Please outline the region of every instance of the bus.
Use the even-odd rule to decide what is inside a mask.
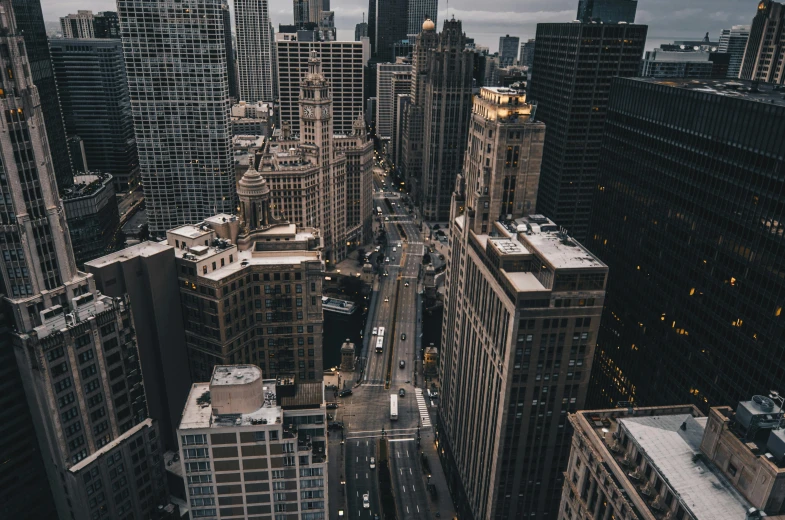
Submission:
[[[377,337],[377,338],[375,350],[376,353],[381,353],[383,350],[383,346],[384,338],[380,336]]]
[[[398,420],[398,398],[397,394],[390,394],[390,420]]]
[[[382,215],[382,210],[380,206],[377,206],[376,211],[377,211],[377,215]]]
[[[385,328],[383,327],[379,327],[378,330],[378,336],[379,338],[383,338],[385,333]]]

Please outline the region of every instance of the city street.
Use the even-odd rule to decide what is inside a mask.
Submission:
[[[377,469],[370,469],[370,457],[378,457],[378,439],[385,437],[389,442],[389,465],[398,516],[402,519],[431,519],[425,481],[419,457],[418,429],[431,427],[428,411],[419,406],[415,391],[421,360],[419,345],[419,294],[421,287],[418,277],[424,249],[418,225],[414,223],[416,217],[407,211],[398,192],[382,191],[383,178],[380,170],[375,170],[374,208],[380,207],[383,213],[378,216],[387,234],[387,247],[380,252],[390,261],[379,265],[378,290],[367,323],[363,348],[358,354],[364,367],[361,383],[353,389],[353,395],[340,399],[335,419],[344,423],[345,477],[348,518],[373,518],[374,513],[381,516]],[[399,393],[402,388],[406,394],[398,399],[398,420],[390,420],[390,395]],[[373,327],[385,327],[383,352],[374,352],[378,336],[372,334]],[[367,492],[370,496],[370,509],[363,508],[363,496]],[[385,202],[386,197],[394,204],[392,212]],[[403,228],[404,236],[399,232],[398,223]]]

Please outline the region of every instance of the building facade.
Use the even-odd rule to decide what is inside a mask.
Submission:
[[[49,148],[54,166],[57,185],[60,190],[70,187],[73,182],[73,175],[56,84],[52,67],[48,40],[40,0],[13,0],[11,4],[18,28],[23,37],[31,75],[40,97]]]
[[[393,46],[396,42],[406,39],[409,26],[409,10],[410,0],[369,0],[369,24],[374,27],[368,31],[371,42],[371,51],[376,63],[389,62],[394,61],[393,52]]]
[[[123,53],[122,41],[118,39],[76,39],[65,38],[50,40],[52,63],[58,87],[66,133],[69,137],[77,136],[81,139],[88,168],[93,171],[107,173],[112,175],[116,191],[120,193],[133,189],[138,185],[139,161]]]
[[[442,342],[439,352],[439,375],[441,383],[439,445],[449,485],[460,516],[474,519],[543,518],[555,516],[569,449],[567,412],[581,406],[585,399],[608,268],[582,246],[561,232],[555,223],[536,213],[537,188],[546,126],[533,118],[534,106],[527,102],[524,92],[509,89],[483,88],[474,103],[463,175],[457,180],[450,226],[450,251],[448,256]]]
[[[235,22],[237,37],[237,61],[240,99],[249,103],[270,102],[274,101],[274,37],[269,15],[268,0],[236,0],[234,4]]]
[[[263,379],[261,369],[251,365],[216,366],[208,383],[194,383],[184,409],[178,435],[180,443],[180,457],[192,518],[253,518],[263,520],[282,518],[297,520],[326,519],[328,509],[328,488],[325,484],[327,469],[326,414],[322,383],[296,384],[283,379]]]
[[[643,405],[691,403],[704,410],[754,394],[757,388],[776,388],[785,370],[777,353],[782,347],[780,339],[785,326],[780,305],[785,293],[785,285],[780,281],[778,253],[783,237],[781,210],[785,195],[782,179],[773,174],[785,166],[785,147],[775,136],[781,133],[785,112],[782,96],[770,86],[744,93],[752,84],[711,80],[618,79],[614,81],[603,140],[595,210],[590,228],[589,246],[608,264],[611,274],[593,374],[591,405],[604,408],[619,401],[639,402]],[[737,377],[739,366],[749,366],[751,377]],[[766,363],[751,362],[765,353]],[[739,118],[727,119],[728,114],[739,114]]]
[[[736,25],[728,29],[723,29],[719,39],[718,51],[730,54],[727,78],[738,78],[741,68],[747,43],[750,33],[750,26]]]
[[[523,66],[527,67],[531,70],[534,60],[534,52],[536,43],[536,39],[529,39],[521,44],[519,59],[519,64]]]
[[[301,132],[299,98],[301,81],[308,70],[308,62],[311,50],[315,50],[322,63],[322,70],[331,87],[333,104],[333,128],[336,133],[350,135],[353,131],[353,124],[358,115],[364,112],[363,101],[363,81],[366,56],[367,42],[317,41],[300,40],[302,33],[314,35],[310,30],[298,32],[277,33],[276,38],[279,101],[279,122],[289,122],[292,133],[297,134]]]
[[[403,127],[404,118],[411,99],[411,89],[412,75],[411,68],[407,71],[397,72],[393,74],[391,85],[391,89],[393,93],[392,106],[392,124],[390,140],[387,149],[388,156],[392,162],[392,166],[402,172],[403,172],[401,161],[402,157]]]
[[[2,58],[2,67],[9,72],[2,81],[6,95],[1,101],[3,134],[14,136],[0,142],[0,159],[5,174],[0,184],[4,202],[0,214],[4,228],[0,273],[7,292],[4,299],[13,317],[13,332],[10,339],[58,514],[61,518],[149,518],[157,508],[168,500],[156,426],[147,416],[147,408],[134,331],[126,301],[98,294],[91,276],[77,271],[63,205],[58,195],[53,159],[49,152],[39,94],[29,75],[24,43],[9,0],[0,3],[1,44],[8,52]],[[116,470],[121,467],[137,477],[131,480]]]
[[[419,33],[425,20],[431,20],[434,24],[438,24],[438,0],[408,0],[408,18],[407,35],[415,35]]]
[[[240,98],[237,69],[237,64],[234,40],[231,28],[231,20],[232,16],[228,4],[223,4],[224,39],[226,48],[228,85],[229,93],[230,98],[235,102],[239,102]]]
[[[257,103],[253,104],[242,101],[231,107],[232,136],[262,136],[266,138],[270,136],[273,122],[274,110],[272,103]]]
[[[120,0],[118,3],[132,112],[140,164],[140,174],[145,193],[150,234],[161,236],[169,229],[188,222],[195,222],[219,212],[231,212],[236,205],[235,188],[231,156],[231,131],[224,21],[225,0],[157,0],[151,3],[145,0]],[[160,39],[160,34],[175,34],[180,37],[165,42]],[[199,66],[185,67],[183,63],[193,63]],[[191,30],[195,25],[200,31]]]
[[[363,22],[355,25],[355,41],[360,41],[364,38],[368,37],[368,22]]]
[[[515,64],[518,58],[518,54],[520,41],[520,38],[516,36],[511,36],[508,34],[499,38],[499,57],[501,66],[504,67],[510,66]]]
[[[450,217],[450,199],[456,178],[462,167],[472,107],[472,80],[474,52],[465,49],[466,39],[461,22],[453,19],[445,22],[436,47],[428,51],[426,57],[426,74],[423,103],[422,176],[420,185],[421,191],[419,203],[423,220],[444,221]]]
[[[73,186],[63,192],[63,200],[74,256],[78,267],[83,268],[85,262],[105,255],[124,245],[119,241],[120,219],[112,175],[98,172],[88,173],[75,176]]]
[[[71,14],[60,18],[60,26],[64,38],[95,38],[93,16],[92,10],[80,10],[75,14]]]
[[[637,0],[579,0],[579,4],[576,19],[586,23],[594,21],[606,24],[612,24],[623,22],[631,24],[634,23],[637,7]]]
[[[406,72],[411,73],[411,65],[403,63],[379,63],[377,66],[377,89],[376,96],[377,100],[376,111],[376,135],[380,139],[389,141],[392,137],[393,125],[394,101],[397,94],[404,93],[403,90],[397,92],[393,90],[393,77],[395,73],[402,72]],[[406,88],[405,92],[409,93],[410,85],[397,84],[400,89]]]
[[[646,52],[641,64],[640,76],[644,77],[667,78],[727,78],[731,54],[722,52],[688,49],[675,51],[667,50],[661,48]]]
[[[537,103],[537,117],[548,126],[545,145],[538,206],[540,212],[557,222],[580,240],[586,236],[596,184],[597,166],[610,86],[613,77],[637,77],[646,39],[647,27],[642,25],[620,24],[560,23],[556,24],[538,24],[533,72],[529,88],[529,98]]]
[[[757,81],[766,83],[785,84],[785,64],[783,60],[785,56],[785,4],[780,3],[769,0],[761,0],[757,7],[757,11],[752,21],[739,77],[741,79]]]

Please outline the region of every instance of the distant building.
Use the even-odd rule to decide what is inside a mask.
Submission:
[[[355,29],[355,41],[361,41],[363,37],[368,37],[368,22],[363,22],[356,24]]]
[[[603,408],[625,400],[645,405],[691,403],[704,410],[721,403],[735,402],[763,388],[777,388],[785,371],[783,336],[785,327],[781,295],[785,288],[775,247],[785,235],[785,190],[768,173],[785,167],[783,141],[777,137],[785,134],[785,98],[773,86],[736,80],[651,79],[615,78],[611,89],[600,151],[588,245],[609,267],[611,274],[592,380],[590,406]],[[760,348],[766,352],[767,363],[750,363],[748,377],[736,377],[739,364],[747,364]],[[729,123],[728,114],[737,114],[741,117]],[[693,138],[699,134],[712,138]]]
[[[231,125],[229,107],[229,89],[225,25],[226,0],[192,0],[188,9],[178,0],[119,0],[118,5],[123,35],[123,44],[132,114],[140,164],[140,176],[144,185],[150,234],[160,237],[175,226],[198,221],[219,212],[232,212],[236,206],[236,197],[231,150]],[[150,47],[150,42],[159,39],[162,35],[174,35],[167,45]],[[181,65],[188,61],[194,65],[186,70]],[[198,32],[191,29],[195,26],[201,27]]]
[[[67,138],[69,153],[72,159],[73,170],[78,174],[86,172],[89,170],[83,140],[77,135],[72,135]]]
[[[516,36],[512,36],[508,35],[500,37],[499,42],[499,57],[501,66],[504,67],[513,65],[517,61],[520,41],[520,38]]]
[[[397,94],[408,93],[410,89],[410,84],[405,84],[401,80],[396,83],[397,92],[393,90],[393,75],[400,72],[408,72],[410,79],[412,67],[410,64],[400,63],[379,63],[377,66],[377,79],[376,134],[378,138],[389,142],[392,136],[393,128],[394,102]]]
[[[278,121],[289,122],[292,134],[297,134],[301,132],[299,108],[300,83],[308,68],[309,51],[314,50],[321,60],[323,73],[331,86],[333,101],[333,128],[336,133],[351,135],[355,119],[364,112],[363,101],[363,82],[366,42],[321,41],[318,31],[308,30],[297,31],[295,28],[282,27],[276,35],[279,105]]]
[[[192,518],[208,517],[221,519],[237,516],[244,518],[272,518],[276,516],[294,520],[306,520],[327,517],[328,505],[327,464],[328,460],[327,425],[322,382],[297,383],[285,378],[263,378],[262,371],[256,366],[243,364],[228,366],[216,366],[208,382],[194,384],[184,407],[178,433],[182,471]],[[238,483],[243,484],[216,485],[212,483]]]
[[[641,77],[674,78],[727,78],[731,55],[729,53],[712,51],[696,50],[689,48],[676,51],[657,49],[646,51],[644,58],[641,63]]]
[[[527,67],[530,69],[532,68],[534,60],[534,55],[536,40],[534,39],[530,39],[525,42],[521,43],[519,62],[523,66]]]
[[[784,430],[774,430],[765,416],[782,418],[780,407],[764,397],[754,396],[758,401],[740,402],[735,412],[728,406],[711,407],[707,418],[695,406],[683,405],[636,408],[623,406],[609,409],[582,411],[568,415],[574,431],[570,459],[557,520],[624,518],[655,520],[666,518],[689,520],[753,520],[785,512],[782,495],[777,491],[785,480],[782,448],[785,444]],[[763,425],[756,440],[747,436],[751,428],[756,429]]]
[[[611,83],[615,76],[637,77],[646,40],[647,25],[604,23],[558,23],[554,24],[538,24],[533,70],[528,90],[529,99],[537,103],[537,118],[547,124],[538,206],[540,212],[566,228],[572,235],[582,241],[586,236],[595,190],[600,146]],[[576,83],[583,86],[579,89],[575,88]]]
[[[393,51],[394,43],[407,38],[409,27],[409,0],[370,0],[368,24],[374,26],[368,30],[371,41],[372,55],[377,62],[394,62]]]
[[[82,141],[88,169],[112,174],[116,192],[123,193],[138,186],[139,159],[122,44],[120,39],[81,39],[59,38],[50,40],[50,48],[52,64],[56,78],[66,132],[69,137],[78,136]],[[72,154],[76,171],[85,172],[86,168],[79,168],[78,156]]]
[[[251,103],[262,102],[271,102],[274,98],[274,75],[273,71],[274,53],[274,36],[270,19],[267,0],[235,0],[234,4],[235,22],[237,37],[237,58],[240,99]]]
[[[761,0],[758,5],[756,14],[752,22],[739,77],[743,79],[778,84],[785,84],[785,4],[780,3],[769,0]]]
[[[238,104],[234,104],[231,108],[231,116],[232,136],[245,135],[253,135],[269,137],[271,129],[274,109],[272,103],[247,103],[241,100]]]
[[[93,18],[94,37],[99,38],[120,39],[121,36],[118,12],[108,11],[96,13]]]
[[[738,78],[746,47],[750,32],[750,26],[736,25],[729,29],[723,29],[719,39],[718,51],[730,54],[729,66],[727,76],[729,78]]]
[[[407,0],[408,18],[407,35],[416,35],[421,31],[422,25],[426,19],[430,19],[434,24],[438,24],[438,0]]]
[[[392,160],[394,168],[400,168],[401,153],[403,141],[403,124],[406,112],[408,109],[411,98],[411,69],[408,71],[397,72],[393,74],[391,85],[391,89],[393,93],[392,106],[392,125],[388,151],[388,156]]]
[[[601,22],[605,24],[610,24],[622,22],[631,24],[634,23],[637,7],[637,0],[579,0],[579,5],[576,19],[584,23],[595,22]]]
[[[71,14],[60,18],[61,31],[64,38],[77,38],[81,39],[92,38],[107,38],[120,39],[119,20],[117,12],[100,12],[95,15],[89,10],[80,10],[75,14]]]
[[[120,227],[120,219],[112,176],[104,173],[86,172],[75,177],[73,186],[63,192],[63,201],[76,263],[81,268],[86,262],[108,254],[124,244],[118,243],[118,234]]]
[[[228,81],[229,95],[233,101],[239,101],[240,97],[237,68],[236,54],[233,41],[234,40],[231,27],[232,23],[231,20],[232,16],[228,4],[223,4],[222,9],[224,32],[224,40],[226,48],[226,64]]]

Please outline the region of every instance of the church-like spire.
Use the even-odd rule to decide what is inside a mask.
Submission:
[[[270,212],[270,188],[263,176],[256,169],[254,165],[255,156],[249,153],[249,167],[237,183],[237,194],[239,199],[242,227],[245,232],[251,232],[258,229],[263,229],[273,224],[274,220]]]

